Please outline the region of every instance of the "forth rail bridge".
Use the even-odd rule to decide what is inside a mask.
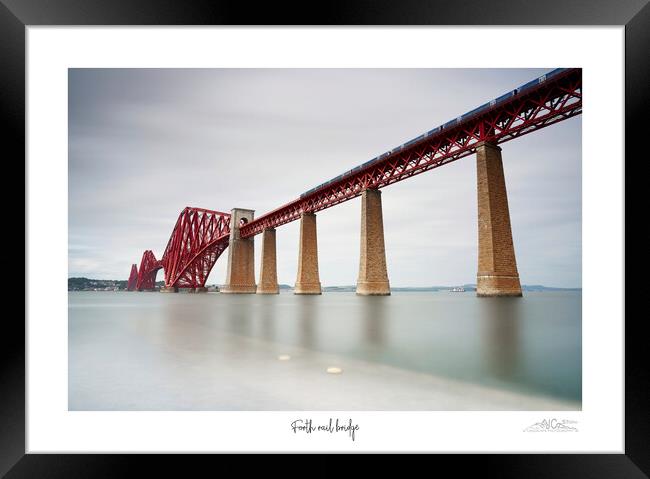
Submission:
[[[253,210],[235,208],[229,213],[187,206],[180,214],[160,261],[151,250],[144,251],[139,268],[133,263],[127,289],[140,291],[155,289],[157,271],[163,268],[165,285],[160,291],[175,292],[184,289],[193,292],[204,292],[206,280],[218,258],[228,249],[227,277],[221,293],[275,294],[279,292],[276,264],[276,227],[300,219],[299,261],[294,293],[299,294],[321,294],[318,261],[316,213],[358,196],[362,196],[360,262],[356,293],[362,295],[389,295],[390,291],[386,262],[380,189],[476,153],[478,205],[478,253],[477,296],[522,296],[514,249],[500,144],[582,113],[582,71],[574,68],[554,70],[419,136],[302,194],[296,199],[255,219]],[[261,271],[258,285],[254,279],[254,237],[262,233]]]

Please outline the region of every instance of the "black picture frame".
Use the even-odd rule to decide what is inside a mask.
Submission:
[[[536,2],[517,0],[467,0],[447,1],[405,0],[398,2],[387,0],[330,1],[308,8],[269,2],[254,6],[247,2],[224,1],[136,0],[0,0],[0,101],[3,123],[4,164],[17,168],[14,178],[20,175],[20,156],[25,153],[25,27],[31,25],[551,25],[625,25],[625,156],[637,160],[625,171],[625,224],[635,225],[634,206],[648,204],[643,195],[647,176],[640,170],[647,155],[644,145],[650,99],[650,7],[647,0],[551,0]],[[452,466],[464,476],[474,469],[484,476],[523,478],[636,478],[650,475],[649,373],[645,356],[647,337],[642,334],[645,320],[641,312],[625,323],[625,454],[531,454],[469,455],[461,459],[456,455],[435,455],[435,469]],[[165,455],[25,454],[26,387],[25,372],[25,325],[17,315],[4,314],[0,407],[0,472],[8,477],[109,477],[128,475],[134,462],[149,468],[184,471],[190,459],[194,468],[216,461],[212,455]],[[614,228],[624,226],[625,250],[646,256],[647,233],[625,233],[625,225],[607,225]],[[644,311],[639,292],[625,296],[625,310]],[[626,255],[625,284],[636,285],[632,278],[632,268],[628,268]],[[633,268],[646,274],[645,261]],[[25,286],[25,306],[30,293]],[[26,192],[29,187],[23,166]],[[25,267],[29,260],[25,248]]]

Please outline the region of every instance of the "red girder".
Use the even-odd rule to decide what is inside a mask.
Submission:
[[[230,234],[230,214],[199,208],[186,207],[180,214],[166,248],[161,262],[164,267],[166,287],[191,288],[204,287],[209,274],[219,257],[228,246]]]
[[[133,291],[136,289],[138,278],[138,273],[137,266],[136,264],[132,264],[131,272],[127,283],[127,290],[129,291]]]
[[[151,290],[155,288],[156,276],[158,271],[163,267],[161,261],[157,260],[154,254],[151,250],[146,250],[143,254],[138,273],[136,288],[138,291],[147,290]]]
[[[478,142],[502,143],[582,113],[582,78],[581,69],[570,69],[554,77],[462,121],[388,155],[383,159],[359,170],[341,179],[272,211],[243,226],[239,231],[242,238],[250,237],[262,232],[267,228],[276,227],[298,219],[303,212],[316,212],[359,196],[365,188],[381,188],[475,153]]]

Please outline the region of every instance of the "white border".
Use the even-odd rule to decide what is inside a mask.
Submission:
[[[110,451],[270,451],[291,450],[348,451],[533,452],[623,452],[623,94],[623,27],[587,28],[122,28],[29,27],[27,31],[28,265],[27,452]],[[545,67],[582,66],[584,83],[583,150],[583,412],[317,412],[67,412],[67,67]],[[330,417],[351,418],[361,426],[354,443],[345,435],[294,435],[288,426],[293,419],[311,417],[317,423]],[[576,420],[579,433],[522,433],[529,424],[552,417]],[[44,275],[51,280],[47,288],[41,287]]]

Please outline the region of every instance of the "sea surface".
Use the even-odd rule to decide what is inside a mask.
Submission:
[[[354,293],[332,292],[317,296],[296,296],[289,292],[268,296],[209,293],[199,294],[166,294],[154,292],[69,292],[69,408],[73,410],[124,409],[194,409],[192,398],[203,398],[196,408],[210,408],[211,391],[225,401],[228,409],[256,407],[245,400],[246,392],[264,402],[264,393],[245,382],[250,369],[238,368],[256,355],[268,354],[268,364],[277,364],[277,353],[286,352],[295,355],[294,362],[311,353],[324,353],[343,362],[376,365],[536,396],[581,403],[581,291],[528,293],[522,298],[477,298],[473,292],[397,292],[388,297],[358,297]],[[277,369],[264,370],[264,361],[255,367],[259,385],[270,375],[279,374]],[[279,396],[262,409],[285,409]],[[205,382],[219,383],[218,391]]]

